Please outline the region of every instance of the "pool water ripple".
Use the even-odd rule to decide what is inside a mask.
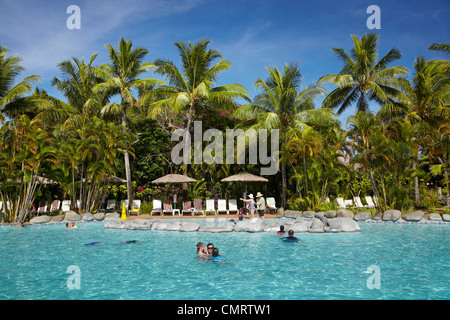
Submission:
[[[216,233],[121,230],[104,229],[102,223],[80,224],[78,229],[67,230],[63,225],[33,226],[24,228],[0,228],[0,299],[178,299],[195,300],[226,299],[267,299],[271,300],[296,299],[450,299],[450,277],[446,269],[450,261],[449,247],[447,243],[450,228],[445,225],[419,225],[361,224],[362,232],[333,234],[295,234],[301,241],[297,243],[286,243],[273,233]],[[228,261],[221,264],[198,258],[195,254],[195,244],[213,242]],[[67,281],[71,274],[65,272],[70,265],[77,265],[81,271],[81,289],[68,290]],[[367,280],[373,274],[366,269],[373,264],[380,268],[381,289],[371,289],[367,288]],[[214,224],[223,222],[216,219],[209,219],[200,223]],[[119,242],[138,239],[139,243],[123,245]],[[90,246],[84,245],[98,240],[100,245]]]

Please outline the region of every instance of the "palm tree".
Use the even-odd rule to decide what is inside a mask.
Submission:
[[[319,79],[319,84],[330,83],[338,87],[323,100],[323,107],[332,108],[339,107],[337,114],[339,115],[356,101],[357,112],[362,111],[364,112],[368,110],[368,100],[383,104],[387,103],[391,98],[396,97],[399,93],[398,89],[399,83],[398,77],[407,74],[407,69],[401,66],[387,67],[390,62],[400,59],[401,53],[398,49],[394,48],[387,54],[377,62],[378,49],[377,51],[378,36],[375,32],[369,34],[365,34],[360,38],[354,35],[351,35],[354,45],[349,56],[343,49],[337,48],[332,49],[340,59],[344,62],[344,66],[339,74],[332,74],[324,76]]]
[[[160,113],[167,108],[187,114],[186,133],[191,129],[196,116],[209,108],[221,108],[234,110],[237,106],[235,99],[240,98],[250,101],[247,90],[241,85],[237,83],[219,86],[214,86],[220,74],[231,67],[231,63],[223,57],[221,53],[214,49],[208,49],[211,40],[201,40],[193,44],[178,41],[174,43],[179,52],[181,60],[181,67],[180,69],[171,61],[167,59],[157,59],[154,63],[156,67],[155,72],[162,75],[168,79],[169,85],[160,87],[157,89],[149,91],[141,97],[141,104],[148,104],[150,108],[150,115],[154,116]],[[185,166],[184,173],[186,176],[188,169],[188,153],[185,152],[183,161]],[[221,59],[216,63],[214,62],[218,59]],[[186,146],[185,150],[191,147]]]
[[[253,104],[244,105],[240,107],[235,111],[234,116],[246,120],[239,126],[257,129],[263,128],[268,130],[275,129],[279,129],[280,142],[283,146],[287,146],[289,140],[295,137],[300,138],[302,132],[311,126],[318,126],[337,121],[330,110],[322,109],[314,109],[314,104],[313,100],[316,96],[326,93],[324,89],[316,85],[312,85],[300,91],[300,84],[302,76],[297,63],[285,64],[284,75],[275,67],[266,67],[270,75],[267,80],[259,79],[255,82],[256,88],[262,90],[254,99]],[[289,157],[283,157],[283,162],[280,158],[282,178],[282,207],[286,208],[286,194],[287,182],[286,163]]]
[[[102,78],[103,82],[94,86],[94,92],[98,92],[105,90],[118,93],[121,99],[121,103],[112,103],[105,105],[102,111],[105,114],[109,112],[117,112],[121,114],[121,121],[123,134],[127,132],[127,107],[135,107],[135,100],[133,96],[133,89],[150,84],[161,84],[161,81],[153,79],[139,79],[137,78],[155,66],[151,63],[143,62],[144,57],[150,52],[142,46],[132,50],[132,41],[126,41],[122,38],[119,42],[118,50],[109,44],[106,46],[109,56],[109,63],[96,70],[96,74]],[[126,149],[124,153],[125,170],[127,185],[127,197],[130,205],[132,202],[132,187],[129,153]]]
[[[16,55],[7,57],[8,50],[0,45],[0,111],[11,117],[14,117],[21,113],[28,111],[45,102],[45,101],[32,96],[24,96],[32,90],[33,82],[41,81],[41,77],[37,75],[33,75],[26,77],[21,81],[15,85],[16,77],[25,69],[18,64],[23,60]]]

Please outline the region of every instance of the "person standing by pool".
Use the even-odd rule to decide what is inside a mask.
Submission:
[[[258,206],[258,210],[259,216],[260,218],[264,219],[264,213],[266,208],[266,204],[265,199],[261,193],[259,192],[257,192],[256,197],[256,205]]]
[[[239,199],[245,202],[245,203],[249,203],[249,207],[252,218],[254,217],[254,213],[256,208],[256,205],[254,199],[253,194],[248,195],[249,199],[245,199],[241,198]]]

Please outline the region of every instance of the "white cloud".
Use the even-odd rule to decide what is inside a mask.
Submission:
[[[81,8],[81,30],[67,30],[66,22],[70,15],[66,12],[68,3],[61,1],[35,1],[15,0],[2,3],[0,14],[0,38],[1,44],[11,50],[13,54],[18,54],[23,60],[22,64],[28,73],[36,73],[44,76],[48,73],[54,77],[57,64],[62,61],[70,58],[83,56],[87,59],[96,52],[103,53],[105,43],[116,44],[123,32],[137,23],[152,19],[164,17],[173,14],[188,11],[198,5],[205,0],[177,0],[173,1],[161,0],[134,0],[131,5],[128,1],[111,0],[79,1],[77,5]],[[114,42],[107,40],[113,38]]]

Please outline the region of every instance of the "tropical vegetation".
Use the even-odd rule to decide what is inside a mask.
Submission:
[[[449,43],[433,43],[428,47],[441,55],[441,60],[427,60],[421,56],[417,57],[410,71],[404,66],[396,65],[403,54],[395,47],[378,60],[378,36],[371,32],[360,37],[352,35],[353,46],[348,54],[344,49],[331,48],[344,65],[339,72],[325,75],[314,84],[303,86],[301,68],[298,62],[287,62],[282,70],[275,66],[267,66],[267,78],[255,80],[256,96],[251,98],[247,89],[237,82],[218,86],[221,75],[231,68],[231,62],[211,46],[211,40],[174,43],[179,56],[179,63],[165,58],[145,61],[149,51],[142,47],[133,47],[132,41],[121,39],[117,47],[106,45],[108,64],[97,65],[97,53],[87,61],[78,58],[62,61],[58,66],[60,72],[52,81],[52,86],[64,97],[60,100],[35,86],[41,79],[38,75],[20,76],[24,71],[21,59],[0,46],[0,209],[2,222],[24,221],[30,218],[40,201],[71,199],[73,211],[97,211],[107,198],[131,200],[136,197],[150,204],[152,199],[169,198],[175,190],[181,199],[206,198],[239,198],[246,187],[275,197],[280,207],[301,210],[326,210],[334,207],[330,199],[370,195],[378,199],[378,211],[390,208],[409,210],[450,206],[450,112],[449,107],[450,95]],[[214,127],[225,133],[227,129],[278,129],[280,140],[278,173],[268,177],[269,183],[263,185],[225,184],[219,180],[242,171],[258,174],[262,164],[188,163],[186,152],[184,164],[176,165],[171,160],[171,152],[177,141],[170,140],[173,130],[184,128],[191,133],[195,121],[201,121],[203,132]],[[198,180],[196,184],[156,186],[151,181],[168,173],[185,174]],[[338,115],[352,107],[355,112],[344,124],[340,122]],[[187,145],[192,159],[195,155],[194,145]],[[127,183],[115,184],[114,177],[122,178]]]

